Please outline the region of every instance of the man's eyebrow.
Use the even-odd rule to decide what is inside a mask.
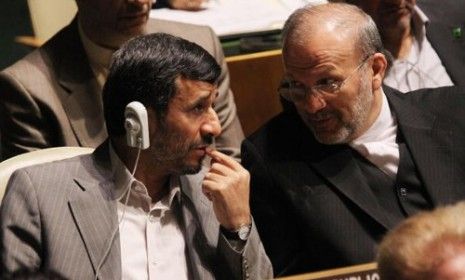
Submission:
[[[202,91],[201,95],[196,98],[193,100],[192,100],[191,104],[195,104],[201,102],[207,101],[208,100],[209,100],[213,94],[215,99],[218,95],[218,91],[217,90],[213,91],[209,91],[205,90],[206,91]],[[203,93],[205,92],[206,94]]]

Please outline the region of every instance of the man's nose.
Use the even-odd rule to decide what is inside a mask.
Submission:
[[[219,121],[218,116],[212,107],[211,109],[210,107],[207,120],[204,122],[201,128],[201,131],[203,135],[209,135],[215,137],[216,137],[220,134],[222,130],[221,125]]]
[[[326,102],[323,97],[318,94],[314,94],[312,93],[307,96],[305,101],[303,102],[303,106],[305,110],[309,113],[313,114],[316,113],[327,106]]]

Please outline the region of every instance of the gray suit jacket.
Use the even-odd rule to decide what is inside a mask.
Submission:
[[[92,279],[98,264],[102,259],[113,231],[118,227],[117,214],[117,202],[114,192],[113,174],[109,165],[108,145],[104,143],[92,154],[35,166],[16,171],[12,176],[0,209],[0,238],[1,266],[5,272],[11,272],[21,268],[53,270],[70,279]],[[236,251],[219,230],[219,225],[210,202],[201,192],[202,173],[192,176],[181,176],[181,214],[180,223],[185,236],[189,268],[194,279],[263,279],[272,277],[272,268],[264,250],[254,224],[248,240],[242,252]],[[100,279],[121,279],[120,237],[116,235],[109,254],[99,273]]]
[[[96,147],[104,141],[107,137],[102,108],[101,91],[91,69],[78,32],[76,18],[72,23],[59,32],[43,46],[0,73],[0,128],[3,159],[25,152],[43,148],[59,146],[75,146]],[[237,115],[233,95],[229,87],[229,76],[221,47],[216,36],[209,27],[159,20],[149,20],[147,28],[148,33],[163,32],[182,37],[200,45],[215,57],[222,68],[219,86],[219,95],[215,102],[215,109],[218,114],[223,131],[216,141],[217,149],[239,159],[240,144],[244,137]]]

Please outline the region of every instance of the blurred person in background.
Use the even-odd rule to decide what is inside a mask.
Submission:
[[[465,86],[465,80],[463,74],[465,67],[465,1],[447,0],[440,1],[440,8],[437,0],[332,0],[336,2],[345,2],[359,6],[374,19],[379,29],[384,46],[392,54],[394,61],[387,73],[384,80],[385,84],[402,92],[408,92],[416,89],[454,85]]]
[[[154,8],[169,8],[181,10],[193,11],[197,11],[203,9],[204,5],[209,1],[207,0],[157,0],[153,5]]]
[[[403,221],[384,237],[379,247],[377,256],[378,268],[381,279],[386,280],[465,280],[465,202],[461,202],[451,206],[440,207],[432,211],[419,213]]]
[[[149,15],[152,4],[152,0],[77,0],[78,13],[71,23],[60,31],[42,46],[0,73],[0,127],[2,160],[21,153],[44,148],[60,146],[74,146],[97,147],[107,136],[102,110],[101,91],[107,76],[111,54],[125,42],[137,35],[158,32],[164,32],[184,38],[200,45],[215,57],[222,70],[219,82],[219,95],[215,102],[215,106],[223,131],[216,140],[217,149],[239,160],[240,156],[240,144],[244,137],[237,115],[233,95],[229,87],[229,75],[220,42],[211,28],[163,20],[149,19]]]

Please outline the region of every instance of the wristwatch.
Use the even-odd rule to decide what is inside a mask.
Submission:
[[[246,225],[242,225],[237,229],[232,231],[224,228],[224,227],[221,226],[220,228],[223,235],[228,239],[235,240],[239,240],[246,241],[248,238],[250,234],[252,224],[244,224]]]

